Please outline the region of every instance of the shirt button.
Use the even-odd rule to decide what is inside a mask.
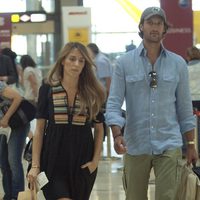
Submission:
[[[150,115],[154,116],[154,113],[153,113]]]
[[[156,102],[154,101],[156,100],[152,100],[152,103]]]
[[[154,127],[155,126],[151,126],[152,130]]]

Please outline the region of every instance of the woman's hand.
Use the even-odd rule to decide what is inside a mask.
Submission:
[[[88,162],[80,167],[83,169],[85,168],[89,167],[88,168],[90,172],[91,173],[92,173],[97,169],[98,163],[99,162],[91,161],[89,162]]]
[[[30,185],[30,189],[33,190],[34,188],[34,186],[36,182],[37,176],[40,172],[40,168],[38,167],[32,167],[29,172],[27,176],[27,179]]]

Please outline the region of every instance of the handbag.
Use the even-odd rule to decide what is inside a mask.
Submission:
[[[17,200],[37,200],[36,183],[35,185],[34,183],[34,189],[33,190],[27,189],[24,191],[22,191],[18,193],[18,197]]]
[[[12,128],[10,129],[14,129],[22,126],[28,123],[35,118],[36,110],[36,106],[35,106],[27,100],[25,99],[23,99],[20,104],[16,111],[13,114],[10,119],[8,124]],[[0,97],[0,108],[4,115],[6,113],[9,108],[12,102],[10,100],[4,99]]]
[[[185,164],[182,169],[181,181],[178,190],[176,200],[199,200],[200,198],[200,181],[197,175],[193,172],[193,168],[190,166],[188,166]]]
[[[194,173],[195,173],[198,177],[200,181],[200,167],[197,167],[196,164],[193,164],[193,168],[192,169]]]

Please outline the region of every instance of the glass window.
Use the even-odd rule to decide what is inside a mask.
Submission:
[[[3,0],[0,0],[0,12],[3,13],[18,12],[25,12],[26,10],[26,0],[5,0],[7,1]]]
[[[142,40],[138,35],[138,25],[141,14],[144,9],[149,6],[160,6],[159,0],[125,0],[121,1],[117,0],[83,0],[83,6],[91,8],[92,34],[92,42],[98,43],[97,44],[104,53],[119,52],[125,52],[125,46],[130,44],[132,40],[137,47]]]
[[[55,0],[5,0],[0,0],[0,12],[3,13],[18,12],[35,11],[43,11],[43,10],[49,13],[55,12]]]

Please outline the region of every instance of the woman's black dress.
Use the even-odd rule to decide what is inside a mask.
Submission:
[[[76,96],[73,108],[69,109],[67,106],[67,93],[61,85],[51,87],[45,84],[40,87],[38,106],[36,118],[43,118],[48,120],[45,132],[43,146],[41,156],[41,170],[46,172],[49,182],[43,189],[44,196],[48,200],[55,200],[62,197],[69,198],[75,200],[88,200],[96,177],[97,170],[91,174],[88,168],[81,169],[81,166],[86,163],[92,160],[94,149],[94,141],[90,123],[86,120],[87,113],[83,113],[77,117],[76,113],[79,112],[80,105],[78,95]],[[94,123],[102,123],[104,120],[103,114],[99,113]]]

